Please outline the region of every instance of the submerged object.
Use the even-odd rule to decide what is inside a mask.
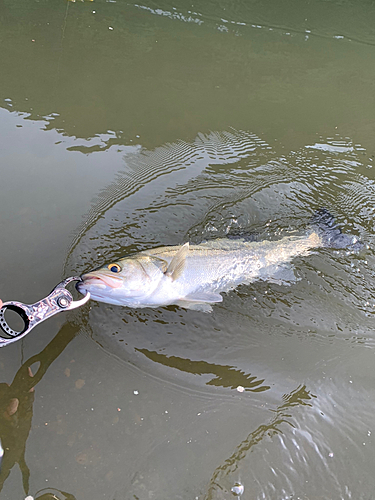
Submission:
[[[244,486],[240,482],[236,482],[234,486],[231,489],[231,493],[232,491],[233,495],[237,496],[237,498],[241,498],[240,497],[244,492]]]
[[[223,298],[219,293],[228,291],[242,284],[247,284],[259,279],[266,280],[274,277],[281,268],[295,257],[308,255],[312,249],[321,247],[344,248],[356,248],[358,241],[355,236],[343,234],[328,211],[324,209],[315,213],[310,230],[303,236],[289,235],[277,241],[248,242],[245,238],[233,239],[225,238],[204,242],[198,245],[166,246],[139,252],[82,275],[76,288],[82,293],[90,293],[92,299],[102,302],[136,308],[165,306],[174,304],[189,309],[210,311],[212,303],[222,302]]]

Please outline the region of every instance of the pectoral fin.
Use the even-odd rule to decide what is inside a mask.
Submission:
[[[212,308],[210,304],[208,303],[191,302],[182,300],[175,303],[179,306],[186,309],[198,311],[208,313],[212,312]]]
[[[210,303],[216,303],[224,301],[222,297],[219,293],[199,291],[188,295],[176,302],[176,306],[177,305],[186,309],[195,310],[205,312],[211,312],[212,310]]]
[[[165,274],[168,268],[168,264],[166,260],[157,257],[153,257],[153,262],[155,266],[156,266]]]
[[[200,292],[196,292],[192,294],[190,294],[184,297],[183,300],[188,302],[205,303],[215,303],[222,302],[223,298],[220,294],[212,292],[207,292],[204,291]]]
[[[165,272],[165,275],[171,277],[174,282],[179,277],[180,277],[184,269],[186,262],[186,257],[189,250],[189,243],[187,242],[179,249],[173,258]]]

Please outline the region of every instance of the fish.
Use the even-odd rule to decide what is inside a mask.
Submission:
[[[82,275],[77,287],[79,293],[89,292],[93,300],[106,303],[134,308],[151,308],[175,305],[185,308],[210,312],[213,304],[223,302],[222,294],[236,288],[241,284],[248,284],[258,280],[272,280],[282,268],[298,256],[307,256],[316,248],[348,248],[356,251],[361,244],[356,236],[342,233],[328,210],[322,209],[316,212],[306,233],[302,235],[291,234],[274,241],[251,241],[245,237],[233,238],[220,238],[196,244],[187,243],[177,246],[166,246],[142,251],[125,257]]]

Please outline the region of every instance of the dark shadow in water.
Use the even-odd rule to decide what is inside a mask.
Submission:
[[[206,495],[204,496],[204,500],[213,500],[216,489],[222,490],[223,486],[220,483],[222,479],[231,474],[237,470],[240,462],[244,459],[254,446],[263,440],[267,436],[272,438],[276,434],[282,434],[281,428],[282,424],[287,424],[293,427],[293,423],[289,420],[292,416],[290,412],[295,406],[313,406],[310,402],[312,399],[317,397],[308,391],[305,385],[301,385],[295,390],[290,393],[283,396],[284,403],[280,405],[273,411],[274,415],[268,423],[261,425],[247,436],[236,448],[234,452],[221,464],[216,468],[210,480]]]
[[[43,377],[51,364],[62,352],[69,343],[78,334],[80,327],[66,322],[51,342],[39,353],[28,359],[19,369],[10,385],[4,383],[0,383],[0,437],[2,446],[4,450],[4,455],[1,463],[0,478],[0,492],[15,463],[19,465],[22,476],[23,487],[26,495],[29,491],[29,483],[30,471],[25,459],[26,442],[30,432],[33,413],[33,404],[35,395],[34,388]],[[64,493],[67,499],[74,500],[74,496]],[[39,365],[34,375],[32,369],[35,364]]]
[[[235,389],[242,386],[246,391],[259,392],[263,392],[271,388],[267,385],[263,385],[264,379],[259,379],[229,365],[221,365],[210,363],[203,361],[194,361],[174,356],[169,356],[144,349],[136,349],[135,350],[143,354],[152,361],[188,373],[196,375],[212,374],[216,376],[208,381],[206,385]]]
[[[41,490],[36,493],[35,500],[76,500],[76,497],[69,493],[64,491],[58,490],[54,488],[46,488],[42,490]]]

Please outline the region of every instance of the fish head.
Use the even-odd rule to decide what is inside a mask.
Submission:
[[[147,265],[147,259],[127,257],[106,265],[82,275],[81,280],[77,285],[77,289],[82,293],[89,292],[93,300],[119,305],[125,305],[134,306],[152,292],[157,284],[153,279],[153,275],[149,276]]]

